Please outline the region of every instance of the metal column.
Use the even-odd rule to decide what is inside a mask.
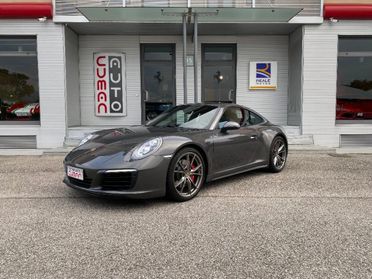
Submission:
[[[194,15],[194,103],[197,103],[198,101],[198,17],[196,13]]]
[[[184,104],[187,104],[187,14],[184,14],[183,17],[183,81],[184,99]]]

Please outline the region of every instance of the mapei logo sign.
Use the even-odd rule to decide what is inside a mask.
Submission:
[[[125,55],[122,53],[94,53],[94,69],[95,107],[95,112],[96,116],[126,116],[126,102],[125,69]]]
[[[249,85],[249,89],[276,89],[277,87],[277,62],[271,61],[261,61],[259,62],[250,62],[250,72],[249,76],[250,80]]]

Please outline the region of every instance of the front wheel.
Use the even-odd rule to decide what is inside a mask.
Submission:
[[[270,152],[269,170],[273,172],[280,172],[285,166],[287,158],[287,146],[285,141],[283,137],[279,136],[275,138],[274,139],[271,145]]]
[[[192,148],[184,148],[177,153],[173,158],[170,164],[167,176],[167,196],[173,200],[178,201],[186,201],[191,199],[197,195],[205,180],[205,164],[203,158],[200,153],[196,150]]]

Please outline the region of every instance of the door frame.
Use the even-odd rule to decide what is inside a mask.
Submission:
[[[235,78],[234,81],[234,93],[235,91],[234,98],[232,102],[232,103],[236,104],[237,90],[236,91],[237,85],[237,43],[202,43],[201,46],[201,96],[201,100],[202,102],[206,102],[205,98],[204,85],[203,87],[204,79],[204,67],[206,63],[205,58],[205,50],[206,46],[211,46],[209,45],[218,46],[232,46],[233,48],[233,58],[232,62],[235,64],[234,71]],[[222,60],[218,61],[215,62],[217,62],[224,61]],[[213,66],[213,63],[209,64]],[[218,65],[218,63],[215,64]]]
[[[144,79],[144,56],[145,46],[153,45],[158,46],[170,46],[172,50],[173,55],[172,63],[173,81],[173,89],[174,93],[172,101],[174,106],[176,103],[176,99],[177,95],[176,88],[177,88],[176,81],[176,44],[174,43],[140,43],[140,74],[141,78],[140,85],[141,95],[140,93],[141,99],[141,122],[143,125],[146,121],[145,114],[145,100]],[[158,62],[163,62],[165,61],[160,60]]]

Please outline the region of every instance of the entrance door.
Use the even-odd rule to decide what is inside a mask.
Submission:
[[[175,104],[176,91],[175,90],[175,48],[173,44],[141,44],[141,78],[142,100],[142,122],[145,122],[155,117]]]
[[[202,100],[206,102],[226,102],[235,103],[236,99],[236,44],[202,44]]]

